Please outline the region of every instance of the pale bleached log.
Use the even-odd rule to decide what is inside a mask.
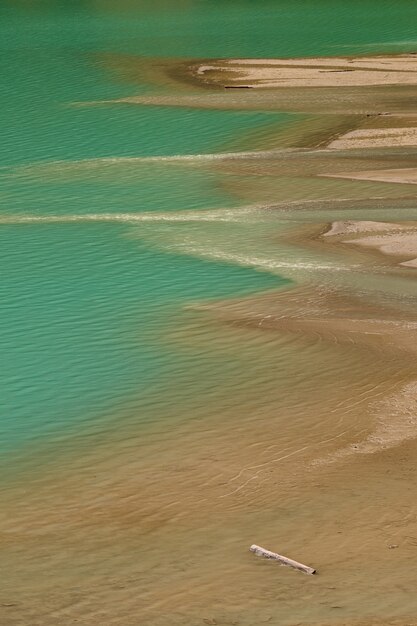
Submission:
[[[276,560],[282,564],[299,570],[310,575],[317,573],[315,569],[293,560],[253,544],[249,550],[259,556],[263,556],[263,557]]]

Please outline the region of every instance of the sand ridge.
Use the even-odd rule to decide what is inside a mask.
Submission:
[[[417,54],[404,54],[389,56],[309,58],[285,59],[230,59],[215,61],[210,64],[190,65],[190,72],[196,79],[215,86],[222,86],[227,89],[278,89],[277,102],[285,98],[283,91],[288,90],[295,95],[295,101],[299,99],[298,91],[304,92],[306,98],[313,101],[311,89],[322,88],[323,102],[327,99],[331,108],[333,97],[332,92],[325,90],[342,89],[347,105],[351,107],[355,92],[360,88],[399,86],[417,86]],[[368,128],[355,128],[338,136],[328,144],[328,148],[337,150],[412,146],[417,146],[417,119],[411,112],[397,111],[402,123],[390,125],[390,120],[385,120]],[[379,111],[378,115],[390,116],[390,111],[384,112]],[[367,99],[363,96],[364,105]]]
[[[361,221],[353,222],[336,222],[332,224],[330,228],[324,235],[324,237],[332,237],[337,236],[342,243],[352,244],[363,247],[377,250],[385,255],[397,257],[400,261],[400,265],[413,268],[417,267],[417,223],[396,223]],[[350,236],[354,234],[354,239]]]
[[[275,88],[280,87],[353,87],[373,85],[387,85],[406,84],[417,85],[417,56],[412,54],[390,56],[344,57],[281,59],[229,59],[214,61],[209,64],[198,65],[193,68],[195,75],[210,83],[221,84],[227,87]]]
[[[339,173],[335,174],[334,173],[322,174],[322,176],[340,178],[345,178],[353,180],[365,180],[385,182],[392,182],[406,184],[417,184],[417,168],[411,168],[385,169],[376,170]]]

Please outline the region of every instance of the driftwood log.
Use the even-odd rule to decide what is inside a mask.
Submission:
[[[282,564],[296,569],[301,571],[307,574],[312,575],[316,573],[315,569],[293,560],[253,544],[249,550],[259,556],[263,556],[263,557],[276,560]]]

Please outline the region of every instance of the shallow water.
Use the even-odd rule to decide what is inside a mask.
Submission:
[[[310,144],[350,121],[280,112],[265,104],[228,110],[180,106],[128,106],[110,102],[126,96],[194,94],[193,88],[156,68],[169,60],[234,56],[261,57],[413,50],[417,8],[410,2],[311,2],[101,2],[4,2],[1,11],[3,89],[0,122],[0,240],[2,322],[0,326],[2,399],[0,424],[3,562],[8,573],[0,600],[0,624],[243,624],[345,623],[349,620],[417,615],[414,584],[409,572],[415,548],[415,510],[412,490],[413,422],[401,399],[413,389],[414,353],[341,330],[330,317],[324,330],[315,321],[334,310],[333,293],[341,312],[360,297],[351,314],[411,324],[416,292],[411,274],[370,253],[323,246],[315,237],[333,219],[378,219],[416,219],[414,186],[316,178],[329,171],[415,161],[412,149],[384,157],[371,153],[354,156],[309,152]],[[311,579],[256,559],[246,551],[253,541],[317,566],[320,576]],[[380,454],[353,456],[358,443],[379,440]],[[388,414],[405,444],[397,454],[383,413]],[[212,95],[199,90],[199,103]]]

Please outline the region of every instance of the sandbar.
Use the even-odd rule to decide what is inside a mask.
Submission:
[[[384,182],[391,182],[405,184],[417,184],[417,168],[399,168],[397,169],[392,169],[370,170],[332,174],[322,174],[322,176],[338,178],[345,178],[355,180],[366,180]]]
[[[417,145],[417,125],[416,127],[392,128],[379,128],[357,129],[349,132],[339,137],[330,143],[328,147],[334,149],[345,149],[397,147],[409,146],[413,146]]]
[[[275,88],[282,87],[353,87],[375,85],[417,85],[417,56],[412,54],[390,56],[306,58],[292,59],[230,59],[214,61],[209,64],[205,63],[191,68],[194,74],[209,83],[222,84],[226,87]]]
[[[417,268],[417,225],[414,223],[395,223],[364,221],[359,221],[351,222],[334,222],[324,236],[328,237],[336,236],[345,243],[376,250],[385,255],[397,257],[400,261],[399,264],[406,267]],[[357,235],[353,239],[349,236],[353,234]]]

